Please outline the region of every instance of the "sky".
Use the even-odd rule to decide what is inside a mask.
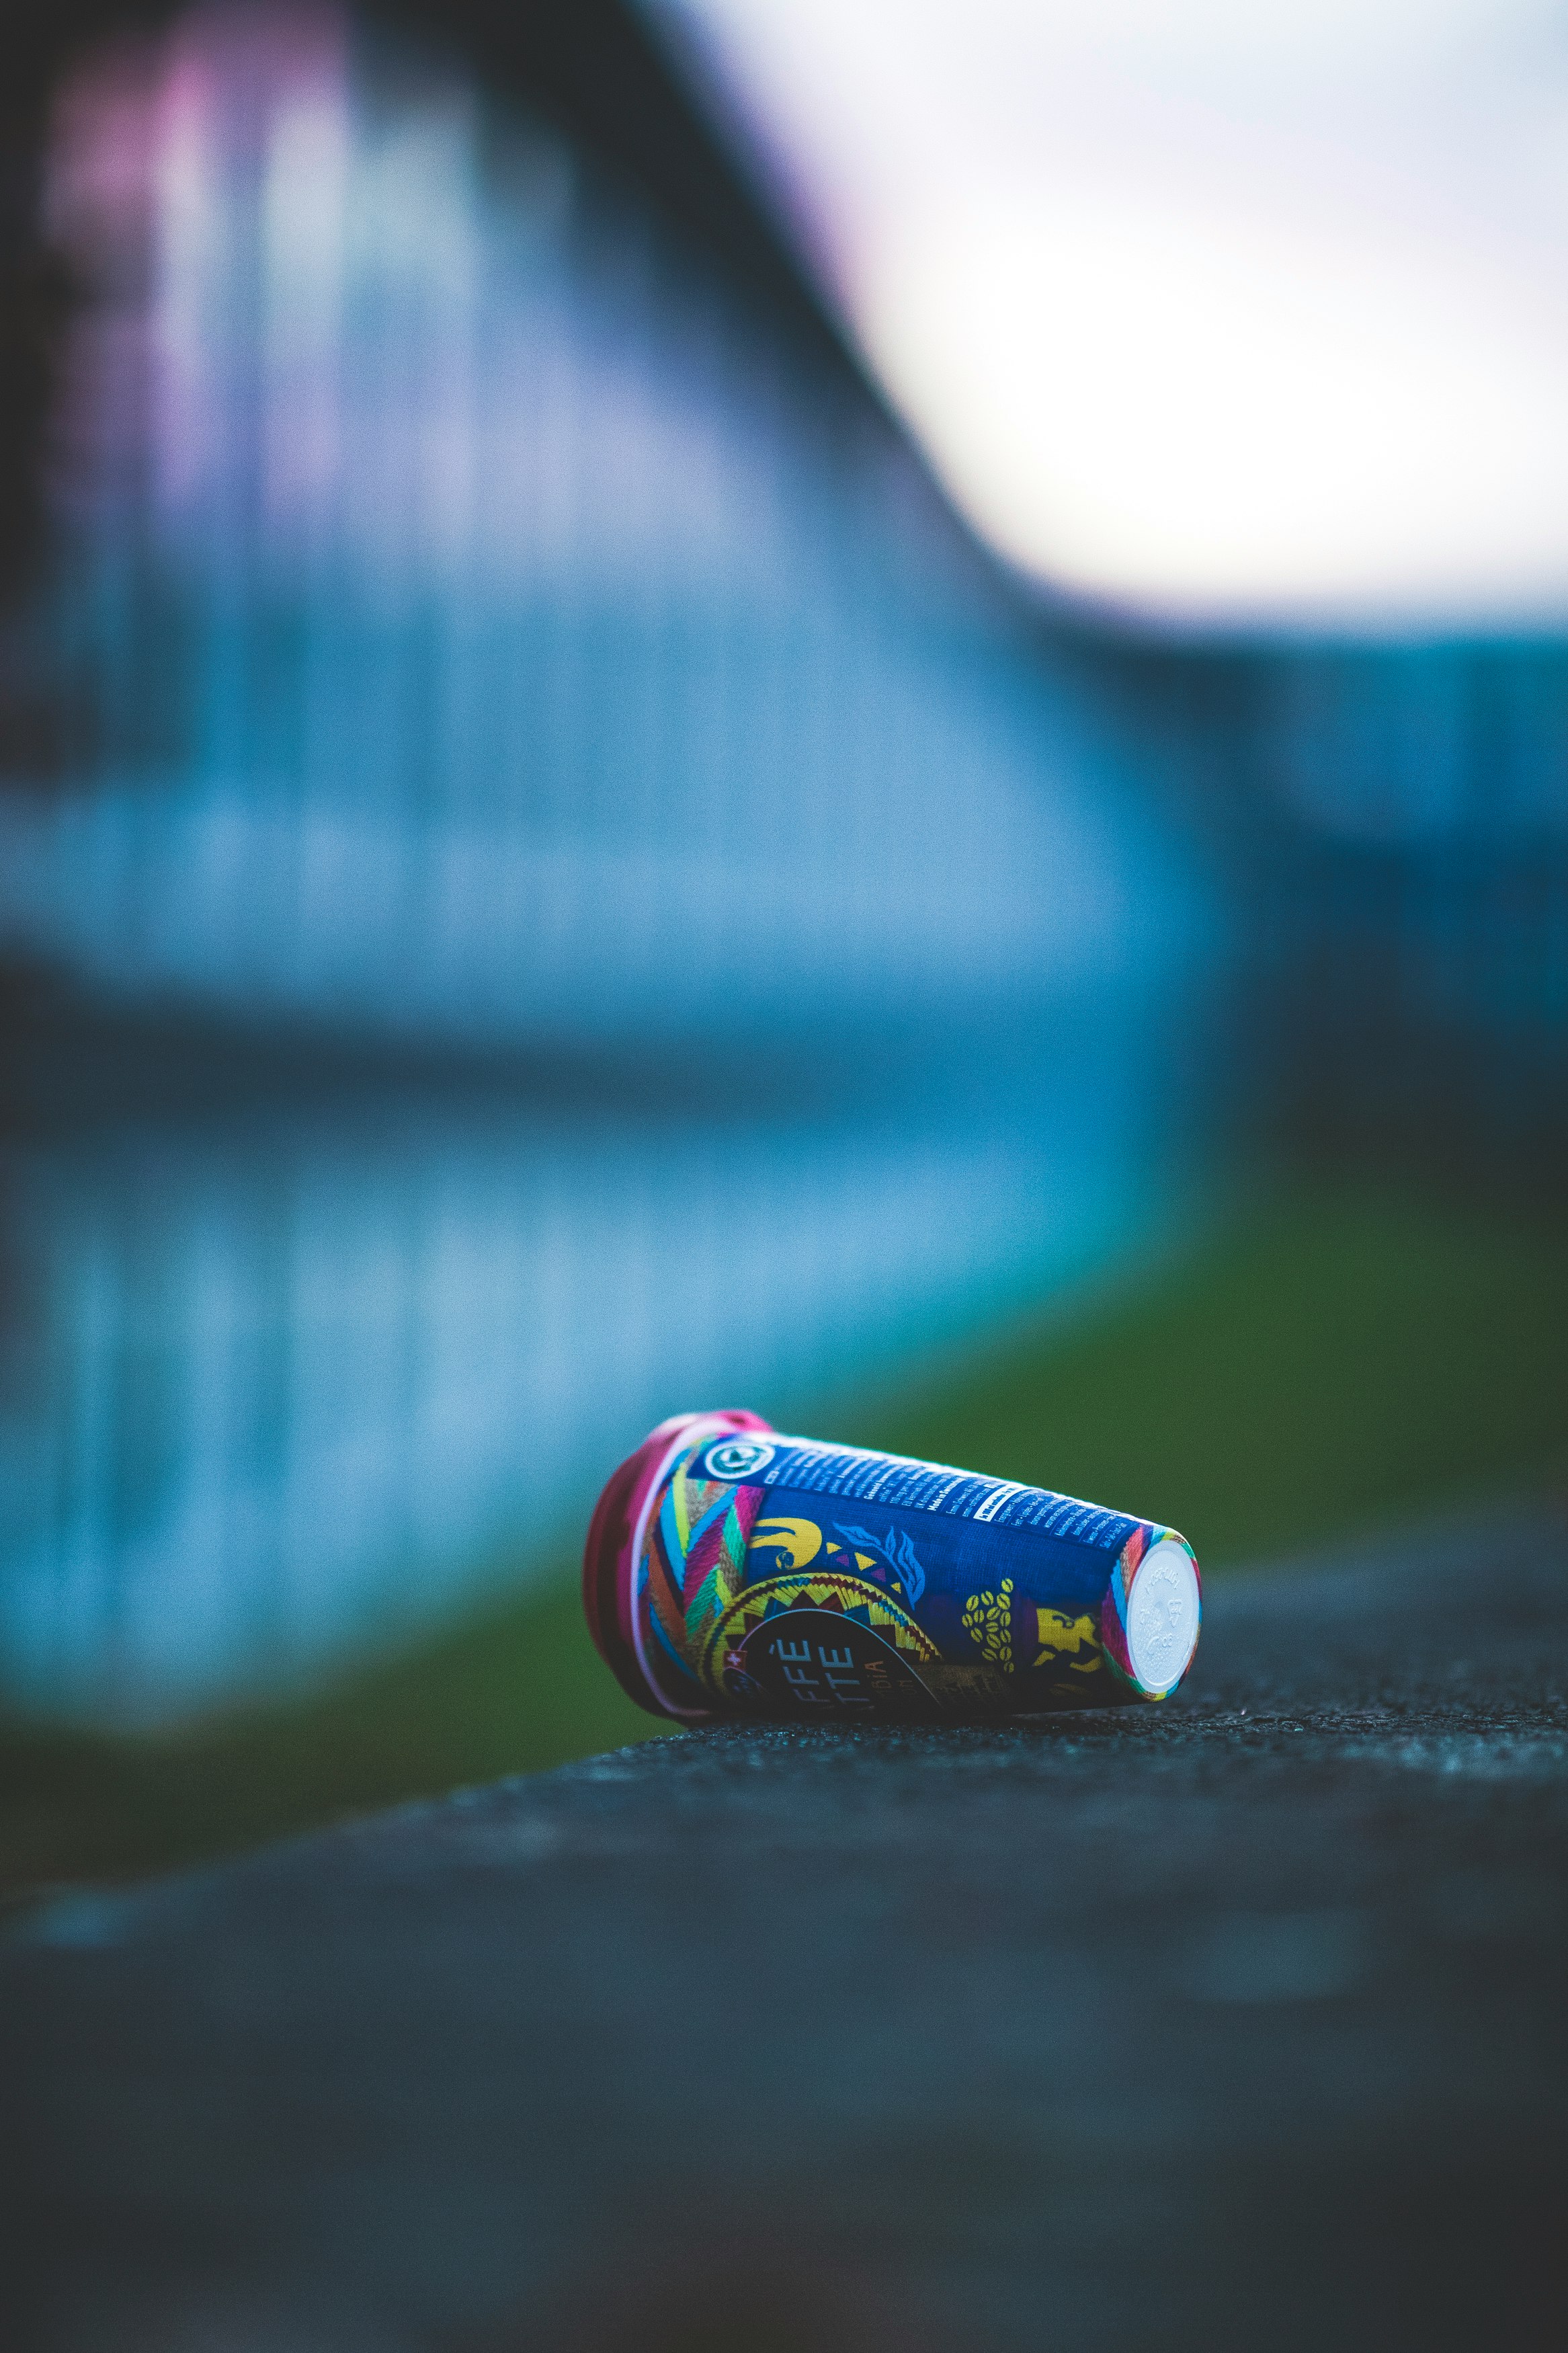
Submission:
[[[1006,561],[1047,590],[1180,626],[1390,630],[1553,628],[1568,620],[1568,7],[1540,0],[656,0],[677,40],[752,158],[865,359],[963,512]]]

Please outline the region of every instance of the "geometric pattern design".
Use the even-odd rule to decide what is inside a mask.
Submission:
[[[709,1623],[703,1644],[691,1650],[704,1685],[722,1699],[724,1669],[738,1662],[733,1654],[756,1627],[789,1609],[811,1609],[838,1615],[878,1635],[898,1651],[913,1669],[940,1662],[941,1654],[935,1643],[884,1590],[855,1576],[826,1568],[768,1577],[736,1593],[723,1610]]]
[[[1142,1523],[1131,1533],[1116,1561],[1101,1611],[1101,1642],[1106,1661],[1120,1682],[1142,1697],[1143,1694],[1132,1671],[1128,1645],[1127,1626],[1128,1599],[1139,1564],[1157,1531]]]
[[[695,1446],[676,1465],[650,1517],[642,1584],[648,1609],[645,1625],[679,1683],[695,1684],[694,1668],[712,1623],[731,1603],[740,1588],[750,1533],[767,1492],[764,1488],[691,1478],[688,1472],[701,1448]]]

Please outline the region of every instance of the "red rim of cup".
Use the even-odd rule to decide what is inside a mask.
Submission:
[[[645,1677],[637,1660],[633,1619],[636,1566],[633,1545],[640,1517],[660,1472],[685,1432],[710,1426],[714,1433],[770,1430],[772,1425],[747,1409],[722,1409],[676,1415],[662,1422],[615,1472],[601,1493],[591,1520],[584,1552],[583,1599],[589,1630],[597,1650],[628,1695],[646,1710],[666,1718],[668,1712]]]

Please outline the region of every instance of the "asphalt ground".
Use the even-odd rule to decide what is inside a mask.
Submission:
[[[129,1894],[64,1895],[20,1924],[0,1956],[0,2036],[10,2242],[0,2343],[21,2353],[803,2353],[852,2348],[1562,2348],[1568,2319],[1568,1515],[1533,1505],[1415,1532],[1370,1549],[1216,1584],[1189,1689],[1176,1703],[987,1730],[710,1730],[385,1814]]]

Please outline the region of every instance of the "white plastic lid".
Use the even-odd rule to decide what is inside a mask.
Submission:
[[[1162,1694],[1173,1688],[1185,1672],[1196,1646],[1201,1617],[1201,1592],[1195,1565],[1185,1545],[1173,1536],[1162,1537],[1137,1566],[1128,1603],[1127,1634],[1129,1660],[1137,1682],[1146,1691]]]

